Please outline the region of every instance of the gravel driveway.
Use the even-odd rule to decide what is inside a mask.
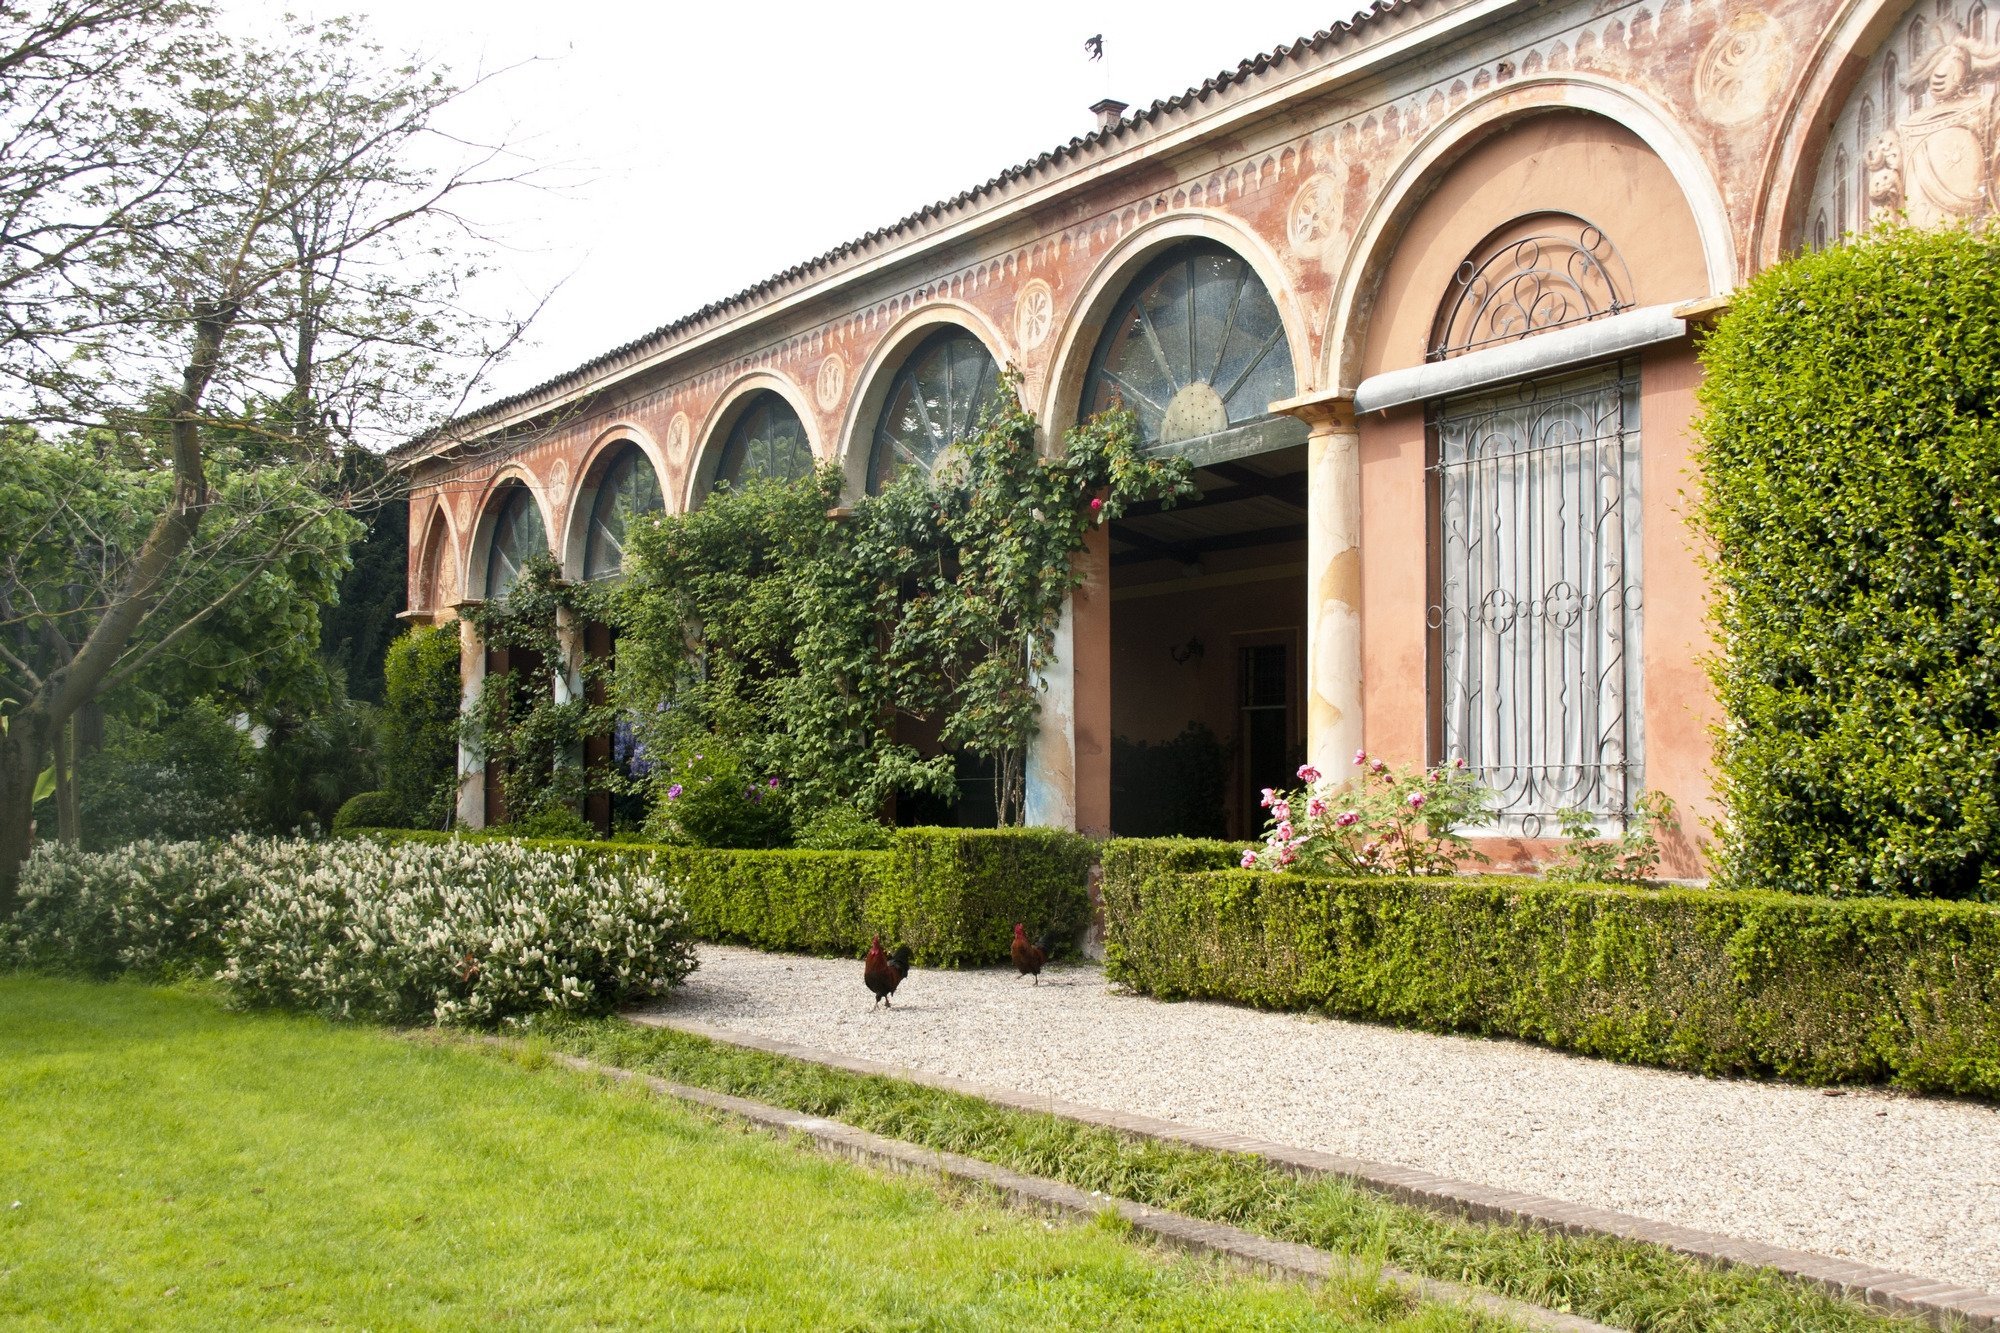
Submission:
[[[1052,968],[1038,988],[1008,970],[914,971],[889,1011],[871,1011],[858,964],[703,945],[699,970],[661,1011],[757,1036],[1078,1103],[1426,1170],[1458,1179],[1578,1202],[2000,1292],[2000,1108],[1862,1090],[1837,1095],[1791,1086],[1716,1080],[1576,1058],[1514,1042],[1434,1035],[1207,1003],[1163,1003],[1116,993],[1091,964]]]

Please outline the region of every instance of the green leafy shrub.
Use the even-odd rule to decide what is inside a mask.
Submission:
[[[596,839],[596,830],[573,809],[565,805],[547,805],[512,823],[494,828],[493,832],[524,839],[586,841]]]
[[[1720,650],[1712,674],[1726,718],[1718,761],[1727,812],[1718,871],[1730,886],[1819,894],[2000,898],[2000,478],[2000,235],[1982,226],[1932,231],[1892,228],[1773,267],[1748,284],[1703,346],[1699,524],[1712,544]]]
[[[1080,936],[1089,919],[1088,871],[1096,856],[1092,842],[1076,834],[1047,828],[981,829],[911,828],[896,832],[893,865],[883,885],[867,904],[868,925],[889,941],[909,945],[923,964],[989,963],[1007,957],[1014,923],[1024,923],[1033,938],[1050,931],[1065,943]]]
[[[331,842],[240,839],[222,844],[137,844],[104,854],[41,846],[24,866],[21,913],[0,929],[0,951],[30,965],[92,973],[213,971],[241,1000],[372,1019],[487,1024],[542,1011],[602,1012],[663,993],[684,978],[694,965],[684,908],[674,887],[643,861],[620,861],[499,840],[350,839]]]
[[[399,803],[407,821],[418,827],[440,829],[448,825],[456,800],[461,698],[459,626],[451,623],[414,627],[390,644],[384,666],[384,702],[380,719],[385,787]]]
[[[1593,816],[1576,808],[1558,811],[1560,835],[1567,840],[1543,869],[1544,877],[1554,882],[1578,884],[1644,884],[1650,882],[1657,871],[1661,852],[1655,829],[1671,822],[1676,805],[1663,792],[1647,791],[1636,800],[1620,835],[1612,839],[1602,838]]]
[[[770,849],[790,842],[791,796],[781,779],[753,771],[744,761],[712,738],[707,749],[678,753],[653,775],[658,801],[649,829],[661,840],[672,844],[724,849]]]
[[[850,806],[834,805],[820,811],[805,821],[795,832],[795,845],[802,849],[832,851],[855,850],[888,850],[893,844],[894,830],[879,820]]]
[[[78,765],[83,834],[89,846],[102,849],[140,840],[172,841],[223,837],[243,830],[248,822],[255,756],[247,730],[219,702],[197,697],[149,721],[109,718],[105,746]]]
[[[1511,1036],[1596,1056],[1714,1074],[1767,1074],[1813,1082],[1886,1081],[1921,1090],[2000,1097],[2000,912],[1977,904],[1831,899],[1759,892],[1566,886],[1504,877],[1345,879],[1192,868],[1214,862],[1220,845],[1182,842],[1159,848],[1114,841],[1104,853],[1108,974],[1134,990],[1166,998],[1217,998],[1271,1008],[1318,1011],[1419,1028]]]
[[[404,827],[407,821],[402,804],[394,794],[386,791],[358,793],[342,805],[332,820],[332,831],[336,834],[368,829]]]

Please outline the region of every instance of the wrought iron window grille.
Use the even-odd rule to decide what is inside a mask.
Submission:
[[[1425,359],[1435,362],[1536,334],[1613,315],[1634,308],[1632,279],[1620,253],[1600,229],[1580,219],[1558,218],[1549,230],[1502,244],[1483,257],[1476,252],[1460,265]]]
[[[1432,599],[1429,607],[1432,759],[1440,763],[1463,757],[1473,774],[1497,793],[1495,832],[1534,837],[1550,832],[1557,812],[1573,808],[1620,828],[1643,786],[1642,625],[1639,410],[1637,366],[1629,361],[1560,380],[1434,404],[1431,413]]]

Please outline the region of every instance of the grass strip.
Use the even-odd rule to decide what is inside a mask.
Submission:
[[[1363,1254],[1423,1276],[1481,1286],[1524,1301],[1646,1333],[1902,1333],[1931,1327],[1918,1320],[1885,1314],[1768,1270],[1718,1266],[1644,1243],[1451,1218],[1392,1201],[1338,1179],[1300,1177],[1254,1157],[1163,1143],[882,1076],[862,1075],[615,1019],[556,1019],[537,1022],[530,1039],[595,1061],[828,1117],[884,1135],[1336,1253]]]
[[[374,1027],[278,1013],[228,1013],[207,993],[0,974],[0,1323],[9,1330],[294,1328],[894,1330],[1170,1329],[1463,1333],[1506,1326],[1452,1307],[1420,1302],[1364,1273],[1317,1288],[1251,1278],[1130,1243],[1117,1224],[1053,1222],[996,1206],[984,1192],[950,1189],[825,1158],[670,1101],[565,1071],[490,1058],[454,1041],[408,1041]]]

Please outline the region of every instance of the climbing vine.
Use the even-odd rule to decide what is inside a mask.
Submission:
[[[464,740],[491,770],[497,766],[508,822],[520,822],[560,809],[574,809],[589,788],[616,790],[633,779],[612,764],[587,771],[582,761],[586,738],[613,732],[620,711],[598,684],[608,685],[608,663],[565,650],[562,621],[579,627],[592,620],[613,622],[618,612],[616,595],[603,584],[566,582],[552,557],[539,553],[524,564],[515,585],[502,600],[464,607],[489,655],[499,653],[504,666],[486,673],[476,705],[464,718]],[[555,690],[556,673],[566,669],[577,690]],[[593,705],[592,696],[608,699]]]
[[[628,533],[628,576],[618,595],[622,639],[617,695],[653,752],[688,762],[714,748],[726,749],[752,774],[783,779],[800,813],[842,807],[871,813],[896,790],[947,794],[955,788],[951,755],[926,756],[896,736],[899,715],[929,725],[942,744],[991,761],[1001,823],[1023,820],[1025,758],[1040,710],[1039,674],[1048,666],[1063,605],[1082,578],[1077,561],[1092,531],[1140,500],[1181,498],[1194,492],[1185,462],[1142,455],[1135,417],[1123,409],[1106,412],[1070,431],[1058,456],[1040,456],[1035,418],[1018,401],[1018,376],[1008,375],[978,433],[950,449],[935,472],[907,469],[879,494],[841,509],[838,470],[793,482],[760,481],[715,493],[697,510],[635,525]]]

